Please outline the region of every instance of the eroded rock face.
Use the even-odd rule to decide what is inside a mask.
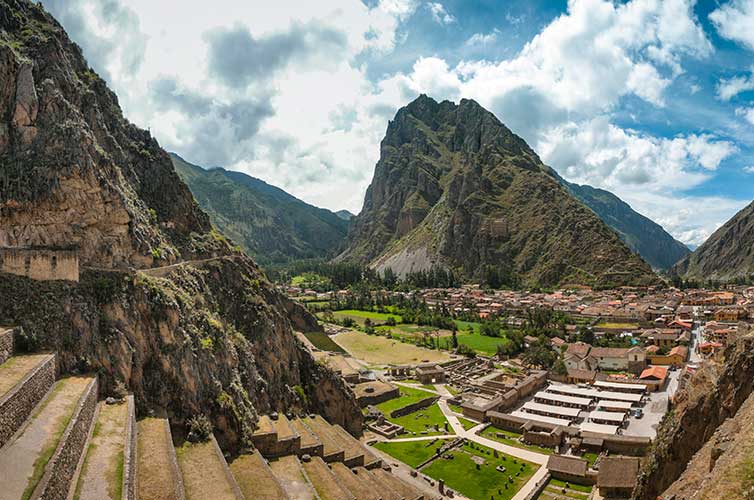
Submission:
[[[41,6],[26,0],[0,0],[0,246],[75,246],[82,262],[80,282],[39,282],[0,273],[0,324],[22,325],[24,333],[18,344],[29,350],[49,349],[58,353],[61,372],[98,372],[103,396],[111,393],[119,382],[135,393],[139,413],[166,412],[176,425],[199,413],[209,415],[226,450],[247,445],[258,414],[273,411],[316,411],[356,433],[361,431],[362,418],[352,392],[334,373],[314,361],[292,332],[292,325],[301,330],[318,328],[313,317],[278,293],[253,262],[213,228],[175,172],[170,159],[148,132],[138,129],[123,118],[115,96],[85,62],[80,50]],[[186,265],[165,267],[180,261]]]
[[[723,459],[736,445],[735,440],[739,437],[745,441],[751,439],[754,434],[750,422],[754,416],[754,401],[751,397],[754,386],[754,336],[745,336],[726,349],[723,362],[706,367],[695,375],[688,387],[676,395],[674,407],[662,422],[651,453],[642,468],[638,485],[634,493],[634,499],[654,500],[667,490],[665,498],[671,498],[673,494],[678,494],[677,500],[693,498],[734,498],[730,497],[694,497],[694,492],[702,486],[701,482],[705,477],[724,479],[726,474],[735,472],[725,468]],[[735,429],[744,424],[750,428],[749,433],[739,436]],[[741,406],[748,401],[746,411]]]

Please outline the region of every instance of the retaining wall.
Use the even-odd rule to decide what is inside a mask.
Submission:
[[[122,483],[122,500],[135,500],[136,485],[137,443],[137,429],[136,425],[134,395],[129,395],[127,398],[127,421],[124,448],[124,459]]]
[[[59,441],[55,452],[45,468],[45,472],[30,498],[34,500],[40,499],[51,500],[66,500],[71,483],[74,478],[81,456],[85,449],[96,411],[98,390],[97,378],[95,377],[87,387],[81,397],[66,429]]]
[[[252,443],[256,449],[260,451],[264,457],[271,458],[292,455],[297,455],[301,453],[301,437],[297,434],[291,437],[282,440],[278,438],[277,432],[273,432],[258,434],[252,436]]]
[[[413,413],[421,409],[427,408],[433,404],[440,399],[439,396],[433,396],[397,409],[391,412],[390,417],[392,418],[396,418]]]
[[[0,365],[6,361],[13,355],[14,349],[14,329],[10,329],[4,330],[0,327]]]
[[[52,355],[38,365],[12,389],[0,399],[0,448],[4,445],[24,423],[35,407],[46,395],[55,381],[56,370],[55,363],[55,356]]]

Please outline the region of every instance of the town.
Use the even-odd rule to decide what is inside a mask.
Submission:
[[[404,292],[375,290],[359,295],[348,289],[324,293],[293,286],[283,286],[286,293],[318,314],[325,333],[298,334],[317,359],[339,373],[352,387],[368,421],[364,441],[395,473],[427,497],[483,499],[628,498],[634,489],[641,460],[648,453],[664,416],[674,406],[676,394],[700,371],[716,364],[717,354],[751,331],[747,318],[754,317],[754,287],[730,286],[718,290],[626,287],[600,291],[582,287],[546,292],[487,290],[471,284],[456,288],[435,288]]]

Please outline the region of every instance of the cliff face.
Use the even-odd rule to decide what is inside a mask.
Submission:
[[[200,205],[210,216],[213,223],[226,235],[242,246],[261,265],[286,263],[297,259],[330,258],[340,250],[347,234],[348,222],[333,212],[310,205],[275,187],[240,172],[227,171],[219,168],[208,170],[191,164],[174,154],[170,155],[178,174],[189,187]]]
[[[676,395],[673,408],[662,421],[652,451],[643,466],[633,499],[654,500],[664,493],[663,498],[671,498],[676,493],[676,500],[695,498],[749,498],[744,495],[754,484],[752,480],[751,457],[744,450],[751,446],[753,410],[754,402],[751,396],[754,385],[754,336],[749,335],[740,339],[724,351],[724,359],[705,367],[692,378],[689,385]],[[725,487],[717,490],[713,485],[724,483]]]
[[[450,267],[467,277],[476,278],[492,269],[512,282],[547,285],[574,282],[604,286],[653,282],[655,278],[649,266],[623,244],[615,233],[559,183],[525,142],[511,132],[490,113],[471,100],[462,100],[459,105],[446,101],[438,103],[424,95],[396,113],[381,144],[381,155],[361,213],[352,220],[347,249],[338,259],[366,262],[378,268],[391,268],[400,274],[435,266]]]
[[[140,414],[150,409],[164,410],[178,422],[200,412],[211,416],[225,444],[232,447],[246,443],[259,412],[293,410],[316,411],[358,433],[362,420],[352,392],[330,371],[316,364],[292,333],[292,324],[298,328],[318,328],[312,317],[278,293],[249,258],[233,250],[233,246],[213,228],[173,169],[170,158],[152,137],[123,119],[115,96],[85,62],[78,47],[70,41],[60,25],[38,5],[25,0],[0,0],[0,246],[76,246],[81,257],[81,282],[41,282],[0,274],[0,323],[24,326],[23,344],[31,350],[50,349],[58,351],[61,371],[98,371],[104,394],[121,381],[136,394]]]
[[[702,245],[675,266],[670,272],[685,278],[704,279],[713,279],[726,281],[741,277],[746,277],[754,275],[754,202],[738,213],[718,230]]]

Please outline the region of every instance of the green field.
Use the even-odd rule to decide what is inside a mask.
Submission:
[[[402,426],[407,432],[419,435],[432,435],[453,434],[452,429],[448,423],[439,406],[435,403],[427,408],[422,409],[410,414],[401,417],[395,418],[386,417],[389,421]]]
[[[458,417],[458,419],[461,424],[465,430],[468,430],[480,424],[477,424],[479,423],[467,419],[462,417]]]
[[[549,448],[532,445],[527,445],[517,440],[521,437],[521,434],[510,431],[497,428],[493,426],[489,426],[477,434],[491,440],[492,440],[511,446],[543,454],[550,455],[554,453],[554,450]],[[498,437],[497,434],[501,434],[506,437]]]
[[[415,468],[428,459],[434,456],[436,449],[440,448],[445,442],[445,440],[439,440],[435,442],[428,441],[390,442],[379,442],[372,445],[376,448],[382,451],[413,468]]]
[[[303,335],[316,347],[321,350],[345,354],[347,352],[343,349],[324,332],[308,332]]]
[[[487,500],[491,498],[498,500],[510,500],[521,487],[525,484],[538,468],[536,464],[527,462],[499,453],[499,458],[495,458],[491,449],[473,443],[469,443],[460,448],[456,448],[450,453],[454,458],[450,460],[440,458],[435,460],[430,464],[422,469],[422,473],[438,480],[442,479],[447,486],[474,500]],[[471,457],[482,457],[483,462],[477,471],[477,464]],[[506,468],[505,472],[500,472],[495,469],[498,465]],[[510,475],[513,482],[507,481]]]
[[[620,329],[636,329],[640,327],[637,323],[617,322],[602,322],[595,325],[595,328]]]
[[[377,405],[377,408],[387,416],[393,411],[397,409],[402,408],[410,404],[415,403],[424,399],[434,396],[433,394],[422,390],[401,386],[399,388],[401,396],[397,398],[386,401]]]
[[[592,488],[591,486],[586,486],[570,483],[566,483],[557,479],[551,478],[548,482],[543,491],[562,498],[563,497],[571,498],[575,500],[587,500],[591,492]],[[545,496],[541,494],[537,497],[538,499],[551,498],[553,496]]]

